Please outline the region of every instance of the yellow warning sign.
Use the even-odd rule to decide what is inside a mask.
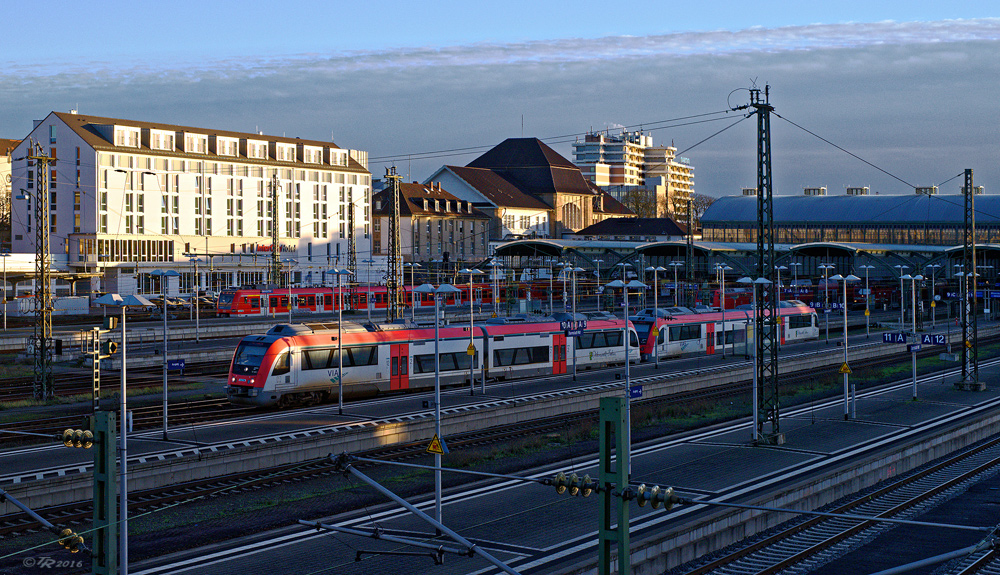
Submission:
[[[971,341],[966,340],[965,343],[966,347],[971,349],[972,348],[972,344]]]
[[[471,356],[475,356],[476,352],[476,349],[473,344],[470,343],[467,349],[467,355]]]
[[[936,303],[935,301],[931,301],[931,304],[930,304],[932,308],[936,308]]]
[[[844,363],[843,363],[839,370],[840,375],[841,374],[851,374],[852,372],[850,368],[846,362]]]
[[[659,333],[659,332],[658,328],[654,327],[651,332],[651,336],[654,338],[658,337]]]
[[[439,454],[444,454],[448,453],[447,448],[443,441],[439,439],[437,435],[435,434],[432,439],[426,450],[428,453]]]
[[[870,316],[870,312],[867,308],[864,315],[866,316]]]

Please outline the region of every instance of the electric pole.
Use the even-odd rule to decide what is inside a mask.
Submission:
[[[693,203],[690,197],[687,201],[687,226],[686,247],[685,270],[685,279],[689,284],[689,289],[685,290],[686,298],[686,305],[693,310],[695,306],[695,288],[690,285],[692,281],[693,271],[693,257],[694,253],[693,246],[694,223],[693,214]]]
[[[54,396],[52,365],[52,323],[51,316],[53,307],[51,285],[50,208],[49,185],[50,167],[57,163],[55,159],[45,155],[41,145],[32,140],[27,157],[29,168],[34,161],[37,186],[34,193],[35,246],[36,250],[34,284],[35,284],[33,346],[33,394],[36,399],[48,399]]]
[[[279,211],[279,190],[277,172],[272,175],[269,185],[271,194],[270,205],[270,213],[271,257],[269,279],[268,285],[282,287],[284,286],[282,271],[282,266],[280,258],[279,228],[279,221],[278,217]]]
[[[770,129],[770,115],[774,108],[769,103],[769,86],[765,86],[763,97],[759,88],[750,89],[750,105],[738,106],[735,110],[754,108],[752,113],[757,116],[757,203],[758,211],[757,240],[757,276],[752,284],[753,289],[761,291],[755,315],[755,330],[754,335],[756,351],[757,407],[758,418],[755,422],[755,441],[781,445],[784,441],[780,431],[778,357],[780,314],[777,296],[778,285],[776,276]],[[769,435],[764,434],[764,422],[771,420],[771,431]]]
[[[963,335],[962,350],[962,380],[955,386],[961,389],[974,390],[984,389],[978,379],[977,312],[977,297],[978,281],[976,247],[973,170],[967,168],[964,173],[964,208],[965,218],[962,273],[967,277],[966,291],[963,295],[962,320]]]
[[[357,257],[355,229],[355,207],[353,201],[347,205],[348,211],[348,258],[347,269],[350,271],[351,275],[356,277],[357,271]]]
[[[387,321],[391,322],[402,317],[401,310],[401,298],[399,293],[401,268],[400,199],[400,178],[394,166],[386,169],[386,179],[389,185],[389,195],[392,215],[389,220],[388,241],[388,272],[386,280],[388,301],[387,312]]]

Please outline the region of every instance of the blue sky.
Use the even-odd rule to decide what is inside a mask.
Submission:
[[[0,72],[0,137],[22,137],[48,111],[79,108],[82,113],[241,131],[254,131],[336,141],[340,146],[369,150],[376,177],[392,162],[413,180],[423,179],[443,163],[464,165],[478,154],[419,156],[423,152],[472,146],[487,147],[521,133],[546,140],[570,158],[569,135],[626,125],[652,130],[656,144],[672,142],[684,151],[740,117],[731,113],[709,123],[689,125],[668,120],[722,110],[745,101],[750,80],[770,84],[776,112],[891,172],[892,178],[859,162],[778,118],[773,123],[775,193],[801,193],[801,187],[827,185],[833,194],[847,186],[868,185],[880,193],[905,193],[907,185],[938,185],[971,166],[988,191],[1000,189],[1000,168],[996,167],[996,95],[1000,90],[1000,9],[988,2],[716,2],[686,4],[638,1],[616,6],[606,2],[504,2],[485,6],[468,2],[297,2],[293,10],[274,4],[181,1],[169,2],[96,2],[74,10],[54,1],[36,2],[31,10],[15,10],[8,29],[26,32],[27,40],[5,35]],[[734,193],[755,181],[754,123],[747,120],[685,153],[696,167],[696,191],[718,196]]]

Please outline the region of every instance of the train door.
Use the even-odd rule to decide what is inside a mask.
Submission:
[[[715,335],[715,327],[716,327],[714,323],[705,324],[706,328],[706,354],[711,355],[715,353],[716,336]]]
[[[566,337],[564,333],[553,334],[553,374],[565,374],[567,371],[567,366]]]
[[[400,390],[409,388],[408,359],[409,359],[408,348],[408,344],[394,344],[390,346],[390,390]]]
[[[779,325],[778,329],[780,334],[780,345],[784,345],[786,342],[786,319],[788,318],[783,316],[778,318]]]

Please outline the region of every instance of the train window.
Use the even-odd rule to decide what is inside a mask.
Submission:
[[[634,348],[638,348],[639,346],[638,337],[636,333],[634,332],[630,332],[630,346]]]
[[[596,334],[592,333],[584,333],[577,338],[577,347],[584,349],[594,348],[594,339]]]
[[[344,364],[348,366],[348,355],[350,358],[350,366],[356,366],[375,365],[377,362],[377,348],[374,346],[366,346],[362,347],[357,347],[347,348],[345,353]]]
[[[258,297],[254,297],[250,298],[250,305],[252,309],[259,309],[260,307],[260,298]]]
[[[407,375],[408,371],[408,357],[399,357],[399,375]]]
[[[398,360],[402,358],[395,357],[391,359],[391,375],[394,376],[398,375]]]
[[[290,369],[290,357],[288,351],[281,353],[277,359],[272,370],[272,375],[275,376],[283,375],[289,373]]]
[[[470,365],[469,356],[464,352],[458,352],[456,353],[444,353],[440,354],[440,372],[448,371],[465,370],[470,369]],[[434,353],[425,355],[413,356],[415,373],[434,373]],[[401,364],[402,373],[406,374],[405,358],[400,358],[404,361]]]
[[[688,325],[686,326],[674,326],[670,327],[670,340],[673,341],[700,339],[701,335],[701,325]]]
[[[326,294],[323,296],[324,300],[324,305],[329,308],[332,304],[332,294]]]
[[[658,337],[658,343],[661,344],[665,343],[666,339],[667,329],[663,328],[664,329],[660,329]]]
[[[325,369],[330,365],[331,353],[332,349],[308,349],[303,351],[304,361],[303,370],[312,370]]]
[[[271,297],[270,300],[270,307],[273,308],[278,307],[278,298],[276,297]]]
[[[257,375],[258,371],[269,344],[265,343],[241,343],[238,347],[234,355],[232,370],[236,374]]]
[[[449,371],[456,370],[457,368],[454,355],[456,355],[452,353],[446,354],[440,354],[439,360],[440,362],[440,371]]]
[[[616,330],[611,331],[607,331],[603,332],[606,339],[605,347],[617,347],[623,345],[623,332]]]
[[[498,366],[506,366],[513,365],[514,354],[516,350],[512,349],[500,349],[498,350],[494,350],[494,363]]]
[[[812,314],[808,315],[804,315],[786,316],[786,318],[789,328],[793,329],[798,328],[812,327]]]

